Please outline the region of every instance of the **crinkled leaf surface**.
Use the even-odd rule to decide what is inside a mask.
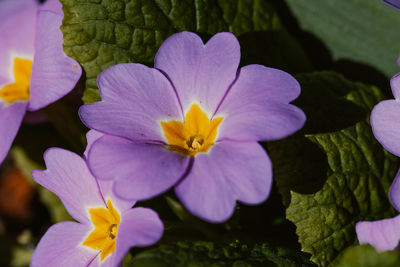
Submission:
[[[331,1],[327,0],[323,1],[319,0],[286,0],[286,2],[295,16],[303,30],[310,32],[322,40],[327,47],[331,52],[334,59],[343,59],[363,63],[374,67],[385,74],[389,77],[398,71],[396,64],[396,60],[399,55],[400,47],[400,35],[397,33],[400,25],[400,11],[390,7],[379,0],[337,0]]]
[[[308,120],[302,132],[288,139],[268,144],[275,169],[275,179],[287,206],[287,218],[296,225],[299,238],[303,250],[312,254],[312,260],[319,265],[327,266],[334,262],[345,248],[357,243],[355,231],[355,222],[362,220],[373,220],[392,216],[396,213],[388,201],[387,193],[398,167],[397,159],[382,148],[373,136],[369,123],[369,117],[372,107],[384,97],[378,88],[348,81],[340,75],[330,72],[323,72],[296,76],[302,86],[302,94],[295,103],[306,112]]]
[[[159,47],[166,38],[173,33],[186,30],[200,33],[205,40],[215,33],[223,31],[230,31],[239,36],[243,36],[242,42],[246,43],[249,51],[254,51],[254,47],[247,43],[263,43],[271,38],[285,44],[284,47],[293,50],[288,53],[271,53],[273,60],[285,60],[285,55],[302,67],[310,68],[302,52],[296,52],[296,40],[284,34],[262,34],[266,31],[281,29],[279,18],[274,10],[267,1],[260,0],[125,0],[61,0],[65,16],[62,27],[64,38],[64,51],[70,56],[74,58],[83,66],[87,78],[84,102],[89,103],[99,100],[96,82],[97,75],[103,70],[117,63],[130,62],[137,62],[152,65],[155,54]],[[248,34],[251,32],[257,32],[256,36]],[[246,55],[253,52],[243,51]],[[265,53],[267,46],[261,50]]]
[[[367,245],[363,245],[361,246],[347,249],[344,253],[337,267],[395,267],[400,266],[400,253],[397,251],[390,251],[379,253],[372,247]]]
[[[283,266],[287,267],[314,266],[311,262],[308,261],[306,256],[300,253],[294,253],[285,249],[273,247],[265,243],[263,244],[249,246],[238,242],[224,245],[218,245],[212,242],[190,242],[186,241],[162,245],[157,248],[143,252],[132,258],[127,257],[124,261],[123,266],[130,267],[130,266],[145,267],[161,267],[174,266],[178,267],[191,266],[211,266],[215,267],[224,266],[244,267],[251,266]]]

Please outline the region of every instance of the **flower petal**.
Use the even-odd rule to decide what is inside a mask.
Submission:
[[[237,70],[240,60],[240,46],[236,38],[233,34],[225,32],[216,34],[204,45],[200,37],[193,33],[189,32],[183,32],[172,35],[161,46],[158,51],[155,58],[155,68],[161,69],[171,80],[179,96],[185,114],[189,109],[193,102],[197,102],[207,111],[208,115],[212,115],[231,84],[235,79]]]
[[[217,166],[221,166],[225,177],[237,200],[246,204],[258,204],[266,200],[269,195],[272,185],[272,163],[264,149],[257,142],[247,143],[227,142],[221,142],[215,145],[213,160],[217,162]]]
[[[14,0],[10,1],[0,1],[0,83],[0,87],[5,84],[14,82],[14,77],[12,68],[13,64],[13,57],[17,56],[24,59],[33,59],[34,51],[34,45],[38,4],[38,2],[34,0]]]
[[[93,173],[100,179],[115,179],[114,191],[117,195],[126,199],[142,200],[151,198],[167,190],[179,180],[185,171],[190,159],[174,152],[168,151],[164,146],[134,143],[126,139],[105,135],[94,143],[89,153],[89,165]]]
[[[38,17],[38,27],[36,39],[36,51],[33,63],[30,85],[30,93],[29,110],[34,111],[56,101],[66,95],[73,89],[80,78],[82,73],[80,65],[73,59],[65,55],[62,45],[63,41],[63,37],[60,28],[62,22],[63,16],[47,11],[40,11]]]
[[[16,102],[8,106],[3,102],[0,102],[0,138],[1,136],[0,143],[0,165],[7,155],[9,150],[18,131],[22,121],[26,112],[27,102]]]
[[[125,200],[120,198],[116,196],[113,189],[114,185],[114,180],[100,180],[98,179],[97,181],[100,187],[101,193],[106,203],[108,199],[110,199],[118,211],[122,212],[126,210],[131,208],[136,202],[137,201],[131,200]],[[88,156],[88,155],[93,143],[103,136],[104,136],[104,134],[95,130],[91,130],[87,132],[86,136],[87,142],[87,146],[84,153],[84,156],[87,160]]]
[[[363,221],[356,224],[356,231],[358,239],[361,244],[370,244],[374,246],[377,250],[381,251],[388,250],[392,250],[396,248],[399,244],[400,238],[400,215],[391,219],[387,219],[371,222],[367,222]]]
[[[98,78],[98,83],[103,101],[87,105],[82,106],[79,111],[80,116],[82,120],[88,127],[108,134],[127,138],[131,140],[160,141],[166,140],[162,132],[160,120],[178,120],[183,121],[183,116],[175,93],[170,83],[166,77],[156,69],[149,68],[140,64],[129,63],[127,64],[119,64],[111,67],[102,72]]]
[[[84,153],[84,157],[87,158],[88,156],[88,154],[91,148],[93,143],[103,136],[104,136],[104,134],[95,130],[89,130],[86,134],[87,145],[85,150]]]
[[[186,178],[176,186],[175,191],[177,195],[187,209],[195,215],[207,221],[214,222],[222,222],[228,219],[233,213],[236,199],[248,204],[256,204],[265,200],[268,196],[271,188],[272,180],[272,168],[270,160],[258,143],[242,143],[225,141],[214,145],[208,154],[200,154],[196,155],[192,169]]]
[[[47,169],[48,170],[42,171],[36,170],[32,171],[32,175],[36,182],[47,188],[59,197],[70,214],[73,218],[80,222],[90,222],[88,210],[91,208],[105,207],[105,203],[101,195],[97,182],[90,172],[84,160],[76,154],[66,150],[58,148],[50,148],[45,152],[44,157]]]
[[[390,81],[390,83],[393,95],[396,99],[400,99],[400,73],[398,73],[392,77]]]
[[[98,183],[104,199],[107,203],[107,200],[111,200],[118,212],[123,212],[131,208],[135,205],[136,201],[137,200],[133,200],[123,199],[121,198],[115,194],[114,189],[115,181],[113,180],[102,180],[98,179]]]
[[[50,11],[52,12],[63,16],[64,15],[62,9],[62,5],[60,1],[58,0],[46,0],[40,7],[39,9],[41,10]]]
[[[85,237],[91,230],[90,226],[74,222],[61,222],[50,227],[40,241],[33,254],[30,264],[31,267],[40,267],[44,266],[53,267],[88,266],[93,259],[97,257],[98,251],[82,246],[82,243]]]
[[[162,237],[164,226],[157,213],[150,209],[146,208],[134,208],[127,211],[122,215],[121,223],[119,226],[117,240],[116,249],[109,259],[105,259],[101,266],[119,266],[126,254],[132,246],[139,247],[154,245]]]
[[[258,141],[265,140],[269,141],[283,138],[297,131],[304,125],[305,119],[305,114],[298,108],[287,103],[297,97],[300,92],[300,87],[296,80],[288,74],[282,71],[265,67],[260,65],[249,65],[241,69],[237,80],[228,93],[221,105],[215,116],[220,117],[225,117],[218,130],[219,134],[218,139],[221,140],[225,139],[244,141]]]
[[[393,100],[385,100],[377,104],[373,109],[371,113],[371,122],[372,130],[376,138],[383,146],[387,150],[395,155],[400,156],[400,117],[398,116],[400,108],[400,102]]]
[[[121,248],[128,245],[140,247],[152,245],[159,241],[163,234],[164,228],[163,224],[159,217],[157,213],[151,209],[138,207],[130,210],[123,214],[123,218],[119,227],[119,233],[121,233],[119,238],[117,247]]]
[[[395,209],[400,212],[400,170],[399,170],[396,175],[389,190],[389,197],[390,201]]]
[[[383,2],[384,2],[391,6],[395,8],[400,9],[400,1],[398,0],[383,0]]]

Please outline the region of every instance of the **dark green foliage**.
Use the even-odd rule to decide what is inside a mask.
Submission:
[[[262,266],[287,267],[314,266],[304,255],[298,252],[289,251],[285,248],[273,247],[266,243],[252,246],[245,245],[238,242],[234,242],[230,244],[218,245],[212,242],[179,242],[177,243],[163,245],[157,248],[143,252],[130,259],[126,259],[123,266],[152,267],[163,267],[174,266],[179,267],[190,266],[195,267],[206,266],[219,267],[228,266],[239,267]]]
[[[387,198],[388,189],[397,170],[398,163],[396,158],[384,150],[374,137],[369,124],[369,115],[373,106],[384,98],[378,88],[348,81],[338,74],[329,72],[323,72],[296,76],[302,85],[303,94],[296,102],[306,113],[308,120],[302,132],[285,140],[274,142],[269,145],[275,168],[275,178],[287,206],[287,218],[296,225],[299,238],[303,250],[312,254],[312,260],[323,267],[335,261],[344,249],[357,243],[354,226],[357,221],[379,219],[396,215]]]
[[[106,68],[118,63],[129,62],[138,62],[152,65],[155,54],[162,42],[172,33],[186,30],[200,33],[205,39],[220,31],[230,31],[238,35],[253,31],[263,31],[280,29],[280,22],[275,12],[267,2],[262,0],[242,0],[238,1],[226,0],[181,0],[134,0],[116,1],[106,0],[102,1],[62,0],[65,16],[62,28],[64,35],[64,49],[67,54],[75,59],[83,66],[87,78],[84,102],[89,103],[99,100],[96,82],[97,75]]]
[[[379,253],[371,246],[364,245],[357,247],[351,247],[344,251],[343,256],[339,262],[338,267],[395,267],[400,266],[400,253],[397,251],[391,251]]]

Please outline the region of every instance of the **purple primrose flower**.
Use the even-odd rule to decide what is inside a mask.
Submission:
[[[290,104],[300,93],[300,87],[297,81],[286,72],[259,65],[248,65],[238,70],[240,59],[240,46],[235,36],[227,32],[216,34],[205,44],[195,33],[181,32],[171,36],[162,44],[155,58],[155,69],[132,63],[115,65],[102,72],[97,79],[102,101],[82,106],[79,113],[83,122],[89,127],[106,134],[95,142],[89,152],[88,163],[93,173],[101,180],[115,180],[114,193],[126,199],[144,200],[155,196],[174,186],[177,196],[188,210],[195,215],[210,222],[223,222],[233,214],[236,200],[248,204],[258,204],[268,197],[272,182],[272,166],[268,156],[258,141],[281,139],[295,132],[302,127],[305,121],[305,115],[300,109]]]
[[[32,257],[30,267],[43,266],[56,267],[85,266],[118,266],[131,246],[147,246],[155,243],[161,238],[163,231],[163,225],[157,214],[149,208],[131,208],[135,202],[123,200],[114,195],[112,188],[113,181],[100,181],[93,177],[88,168],[85,160],[72,152],[57,148],[51,148],[46,151],[44,156],[47,170],[43,171],[33,170],[32,175],[37,182],[59,196],[69,213],[77,222],[60,222],[50,227],[40,241]],[[91,131],[88,135],[88,142],[90,143],[101,135]]]
[[[371,114],[371,124],[373,132],[376,138],[385,148],[387,150],[395,155],[400,157],[400,119],[398,115],[400,108],[400,73],[398,73],[390,80],[393,96],[394,94],[395,99],[387,100],[382,101],[375,106]],[[375,246],[379,250],[391,250],[395,248],[399,245],[400,237],[400,216],[390,219],[386,219],[373,222],[357,222],[356,229],[358,239],[361,244],[368,243]],[[389,190],[389,199],[398,212],[400,209],[400,170],[396,175],[396,176]]]
[[[27,111],[36,111],[61,98],[74,88],[81,75],[81,68],[77,62],[64,54],[62,46],[63,38],[59,28],[62,22],[63,16],[60,3],[56,0],[48,0],[43,6],[34,0],[6,0],[0,2],[0,125],[0,134],[1,138],[0,153],[0,165],[7,154],[16,135],[20,125]]]

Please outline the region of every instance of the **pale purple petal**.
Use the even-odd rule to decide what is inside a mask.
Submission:
[[[100,180],[98,179],[97,181],[99,185],[102,195],[107,204],[107,200],[111,200],[114,206],[115,207],[120,211],[124,211],[130,208],[134,205],[136,201],[132,200],[126,200],[122,199],[115,195],[113,188],[114,186],[114,180]],[[88,154],[89,152],[93,143],[104,135],[104,134],[95,130],[91,130],[87,132],[86,137],[87,141],[87,145],[86,149],[84,153],[84,156],[87,160]]]
[[[212,222],[222,222],[228,219],[232,214],[234,210],[236,199],[247,204],[257,204],[265,200],[268,196],[271,189],[272,181],[272,166],[270,160],[265,152],[259,144],[255,142],[247,143],[232,142],[224,141],[214,145],[208,154],[197,154],[194,160],[193,166],[187,177],[180,183],[176,186],[175,190],[177,195],[187,209],[195,215],[205,220]]]
[[[114,206],[118,211],[123,212],[131,208],[135,205],[136,201],[137,200],[131,200],[123,199],[117,196],[114,191],[114,187],[115,181],[113,180],[103,180],[97,179],[98,183],[100,187],[101,192],[106,203],[107,203],[108,200],[111,200]]]
[[[104,134],[95,130],[89,130],[86,134],[87,145],[85,150],[84,153],[84,157],[87,158],[92,145],[96,140],[103,136],[104,136]]]
[[[38,2],[34,0],[12,0],[8,1],[0,1],[0,80],[0,88],[6,84],[14,82],[13,65],[14,57],[33,60],[34,50],[34,45],[36,25],[36,15],[38,7]]]
[[[95,176],[100,179],[115,179],[115,184],[114,191],[117,195],[126,199],[141,200],[153,197],[167,190],[177,182],[184,173],[190,159],[174,152],[168,151],[165,147],[160,145],[140,144],[134,143],[126,139],[105,135],[92,144],[88,159],[89,165]]]
[[[396,175],[393,181],[389,191],[389,198],[393,206],[396,210],[400,212],[400,170],[399,170]]]
[[[217,223],[225,221],[233,214],[236,200],[231,188],[227,182],[223,174],[223,170],[218,166],[214,162],[208,154],[198,154],[196,156],[191,170],[187,177],[175,187],[175,191],[178,197],[185,207],[194,215],[202,219],[213,223]]]
[[[46,0],[45,3],[40,6],[40,10],[50,11],[63,16],[62,5],[59,0]]]
[[[233,101],[244,97],[247,103],[258,102],[260,98],[264,100],[273,101],[284,103],[288,103],[294,100],[300,95],[301,89],[299,84],[295,78],[286,72],[276,69],[267,67],[260,65],[255,64],[251,65],[248,65],[241,68],[236,81],[228,93],[225,103],[221,106],[227,108],[233,108],[229,105],[229,101]]]
[[[90,221],[88,210],[91,208],[105,206],[105,203],[100,193],[100,191],[95,179],[90,172],[86,164],[85,160],[74,153],[60,148],[50,148],[45,152],[44,157],[47,169],[48,170],[42,171],[36,170],[32,171],[32,175],[35,181],[56,194],[62,201],[64,205],[72,217],[78,221],[89,223]]]
[[[298,96],[300,92],[300,87],[297,81],[290,75],[282,71],[265,67],[260,65],[250,65],[242,68],[237,80],[230,90],[220,107],[215,117],[225,117],[218,129],[218,140],[226,139],[244,141],[259,141],[264,140],[268,141],[280,139],[292,134],[298,130],[304,125],[305,119],[305,115],[302,110],[293,105],[287,104]]]
[[[160,142],[165,140],[161,126],[160,121],[177,120],[183,121],[183,116],[175,93],[168,79],[159,71],[140,64],[129,63],[115,65],[103,71],[98,78],[98,83],[103,101],[87,105],[81,107],[79,113],[82,120],[89,128],[97,130],[101,132],[134,140],[156,141]]]
[[[376,138],[383,146],[387,150],[395,155],[400,156],[400,118],[399,114],[400,108],[400,102],[396,100],[385,100],[377,104],[373,109],[371,113],[371,122],[372,130]]]
[[[27,102],[16,102],[10,105],[6,106],[6,103],[0,101],[0,134],[1,138],[0,145],[0,165],[7,155],[20,126],[26,112]]]
[[[383,2],[384,2],[391,6],[395,8],[400,9],[400,0],[383,0]]]
[[[391,78],[390,82],[393,95],[396,99],[400,99],[400,73],[397,73],[396,75]]]
[[[232,142],[226,141],[216,144],[211,153],[210,158],[216,166],[219,166],[222,173],[235,196],[235,198],[241,202],[248,204],[259,204],[268,198],[272,183],[272,164],[265,150],[256,142],[247,143],[243,142]]]
[[[92,229],[89,225],[82,224],[74,222],[61,222],[50,227],[40,241],[34,252],[30,263],[30,267],[60,267],[83,266],[88,266],[93,259],[97,256],[98,251],[82,246],[82,242]]]
[[[400,215],[394,218],[387,219],[371,222],[358,222],[356,225],[356,231],[358,239],[360,244],[370,244],[374,246],[378,251],[393,250],[399,245],[400,237]]]
[[[200,37],[194,33],[188,32],[182,32],[173,35],[163,42],[157,53],[155,59],[155,67],[165,72],[172,82],[179,96],[184,112],[188,111],[194,102],[201,105],[210,116],[214,113],[218,105],[236,76],[237,70],[240,60],[240,46],[236,38],[233,34],[225,32],[216,34],[204,45]]]
[[[121,218],[121,222],[119,226],[115,252],[108,258],[104,262],[101,266],[108,266],[112,267],[117,266],[121,263],[125,255],[131,247],[140,247],[153,245],[161,238],[164,230],[163,224],[156,212],[147,208],[135,208],[129,210],[122,214]]]
[[[40,11],[38,17],[38,27],[36,39],[36,51],[33,62],[30,86],[30,92],[29,111],[37,110],[54,102],[63,97],[73,89],[80,78],[82,73],[80,65],[73,59],[65,55],[62,45],[63,41],[63,37],[60,28],[63,16],[47,11]]]

